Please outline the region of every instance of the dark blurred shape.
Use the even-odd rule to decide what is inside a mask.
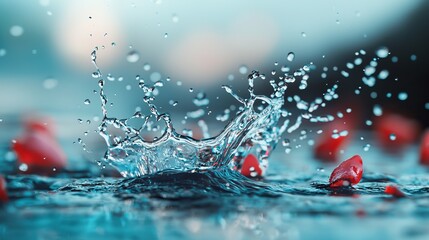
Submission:
[[[1,174],[0,176],[0,203],[3,202],[7,202],[8,200],[8,196],[6,186],[6,182],[3,176]]]
[[[427,129],[423,135],[421,142],[420,149],[420,162],[421,164],[429,166],[429,129]]]

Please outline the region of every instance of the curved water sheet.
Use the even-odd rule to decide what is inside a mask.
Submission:
[[[214,137],[198,140],[191,137],[182,135],[176,132],[169,115],[165,113],[160,114],[152,103],[153,97],[146,98],[146,102],[149,106],[151,114],[147,116],[139,113],[135,114],[132,118],[145,118],[145,124],[138,130],[127,125],[128,118],[121,120],[107,117],[107,112],[99,128],[101,134],[106,141],[109,147],[105,157],[109,164],[117,168],[123,176],[130,177],[150,174],[170,169],[184,171],[229,167],[236,170],[243,157],[254,147],[262,164],[266,165],[270,153],[275,147],[279,138],[285,129],[277,126],[280,117],[286,113],[282,109],[284,101],[283,97],[287,85],[274,86],[274,94],[270,97],[253,94],[253,88],[249,87],[250,97],[246,99],[242,99],[227,86],[222,86],[225,90],[237,99],[243,106],[236,116],[231,120],[220,134]],[[155,117],[157,121],[164,121],[165,127],[162,136],[151,141],[144,140],[141,133],[151,117]],[[127,134],[124,139],[112,139],[107,130],[107,125],[112,125],[123,130]],[[249,77],[249,86],[253,85],[253,80],[261,76],[254,71]],[[100,80],[101,98],[106,99],[103,92],[104,81]],[[150,92],[151,87],[147,87],[143,84],[139,84],[145,92]],[[255,108],[256,102],[264,102],[264,107]]]

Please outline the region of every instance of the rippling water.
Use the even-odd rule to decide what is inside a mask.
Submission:
[[[168,171],[158,175],[133,178],[102,178],[89,169],[71,169],[54,177],[44,177],[27,175],[9,175],[7,179],[11,201],[0,208],[0,239],[86,239],[90,238],[155,239],[201,239],[330,239],[334,238],[365,239],[426,239],[429,235],[429,177],[427,169],[417,166],[417,150],[412,147],[405,153],[399,156],[390,155],[374,149],[363,153],[359,144],[355,143],[342,156],[347,156],[348,152],[361,151],[365,168],[363,180],[356,187],[333,191],[328,187],[327,182],[334,165],[323,165],[312,158],[310,148],[306,147],[287,155],[274,152],[271,169],[263,180],[250,180],[230,170],[187,172]],[[395,199],[383,193],[385,185],[396,183],[409,197],[402,199]]]

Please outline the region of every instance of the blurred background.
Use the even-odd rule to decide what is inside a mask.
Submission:
[[[191,100],[200,92],[205,92],[210,100],[211,111],[220,113],[235,101],[224,93],[220,85],[228,83],[244,95],[247,88],[247,76],[253,68],[268,74],[273,70],[278,70],[284,64],[289,64],[292,69],[311,63],[317,67],[305,94],[309,96],[320,96],[326,89],[326,82],[334,82],[342,78],[338,71],[321,78],[322,67],[345,69],[347,62],[353,62],[357,51],[365,49],[369,60],[380,47],[387,47],[390,51],[389,57],[383,64],[383,68],[389,70],[389,77],[372,88],[365,88],[360,95],[355,95],[354,90],[362,85],[362,68],[350,70],[350,77],[340,81],[340,101],[342,107],[358,107],[363,115],[371,115],[374,103],[416,119],[424,126],[429,126],[428,67],[429,22],[426,17],[429,10],[429,0],[384,0],[314,1],[310,0],[290,1],[199,1],[195,0],[179,1],[158,0],[142,1],[54,1],[46,0],[14,1],[0,0],[0,126],[1,140],[7,142],[20,130],[19,119],[26,116],[39,115],[52,117],[58,124],[58,134],[65,139],[76,139],[83,136],[85,131],[93,132],[101,116],[99,96],[92,91],[97,89],[97,79],[91,76],[95,69],[91,62],[90,53],[95,47],[99,48],[97,61],[105,79],[109,80],[106,90],[110,101],[115,103],[108,107],[111,115],[117,117],[131,116],[137,107],[142,105],[142,94],[138,89],[135,75],[154,81],[172,79],[158,98],[160,108],[170,112],[185,113],[196,109]],[[295,52],[294,62],[286,62],[288,52]],[[398,99],[398,93],[407,93],[406,99]],[[170,100],[179,101],[173,108]],[[378,92],[376,97],[370,93]]]

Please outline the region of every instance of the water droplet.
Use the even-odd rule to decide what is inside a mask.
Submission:
[[[153,82],[157,82],[157,81],[161,80],[162,77],[160,73],[158,72],[153,72],[150,76],[150,80]]]
[[[290,146],[290,140],[289,139],[286,139],[282,140],[282,146],[286,147],[289,146]]]
[[[144,63],[143,68],[145,71],[149,71],[151,69],[151,65],[148,63]]]
[[[369,76],[375,73],[376,69],[375,67],[371,66],[366,66],[364,70],[366,76]]]
[[[378,49],[377,48],[376,55],[381,58],[386,58],[389,54],[389,49],[386,47],[382,47]]]
[[[179,17],[175,14],[173,14],[172,19],[173,22],[176,23],[179,21]]]
[[[363,148],[364,151],[366,152],[370,150],[371,145],[370,144],[366,144]]]
[[[227,77],[227,78],[229,81],[233,81],[234,79],[234,75],[233,74],[229,74]]]
[[[366,120],[365,124],[368,126],[372,126],[372,121],[370,120]]]
[[[417,60],[417,56],[414,54],[410,56],[410,60],[412,61],[416,61]]]
[[[202,109],[199,109],[191,112],[187,112],[187,116],[191,118],[198,118],[202,117],[205,113],[206,112]]]
[[[242,65],[241,67],[240,65],[239,72],[242,74],[246,74],[248,71],[248,67],[244,65]]]
[[[132,51],[130,52],[129,52],[126,58],[127,61],[131,63],[133,63],[137,62],[140,58],[140,56],[138,52],[136,51]]]
[[[97,78],[101,77],[101,75],[99,71],[95,71],[97,72],[93,72],[92,75],[93,78]]]
[[[397,63],[398,61],[398,57],[394,56],[391,58],[391,60],[393,63]]]
[[[296,55],[292,52],[289,52],[287,56],[287,60],[291,62],[294,60],[295,56]]]
[[[20,164],[19,167],[18,167],[20,171],[25,172],[28,170],[28,165],[24,163],[22,164]]]
[[[393,133],[392,132],[389,136],[389,138],[391,141],[395,141],[396,139],[396,135]]]
[[[429,102],[425,103],[425,109],[428,110],[429,110]]]
[[[341,74],[346,78],[350,77],[349,76],[349,73],[343,70],[342,72],[341,70]]]
[[[6,49],[2,49],[4,48],[0,49],[0,57],[2,57],[6,55],[7,53]]]
[[[84,102],[85,105],[88,105],[92,102],[88,99],[85,99]]]
[[[170,100],[169,103],[171,106],[177,106],[178,102],[179,101]]]
[[[381,116],[383,113],[383,111],[380,105],[376,104],[375,106],[374,104],[373,110],[373,114],[376,116]]]
[[[115,80],[115,77],[112,76],[112,74],[108,73],[110,74],[107,74],[106,78],[108,79],[106,80],[113,81]]]
[[[23,35],[24,31],[23,27],[22,27],[18,25],[15,25],[11,27],[10,30],[10,34],[14,37],[21,37],[19,36]]]
[[[44,7],[45,7],[49,6],[50,2],[50,0],[39,0],[39,4]]]
[[[304,37],[308,36],[307,35],[305,32],[301,32],[301,36]]]
[[[347,68],[352,69],[354,68],[354,65],[351,63],[347,63],[346,66]]]
[[[361,63],[363,62],[362,58],[357,58],[354,60],[354,64],[357,65],[363,64]]]
[[[192,92],[195,90],[193,88],[189,88],[189,92],[193,93]]]
[[[398,99],[402,101],[404,101],[408,98],[408,94],[405,92],[400,92],[398,95]]]
[[[165,33],[164,36],[164,38],[168,38],[168,33]]]
[[[49,90],[53,89],[58,85],[58,81],[56,79],[50,78],[48,78],[43,81],[43,86],[44,88]]]
[[[382,80],[386,79],[389,75],[389,71],[387,70],[383,70],[379,72],[381,73],[378,74],[378,78]]]

